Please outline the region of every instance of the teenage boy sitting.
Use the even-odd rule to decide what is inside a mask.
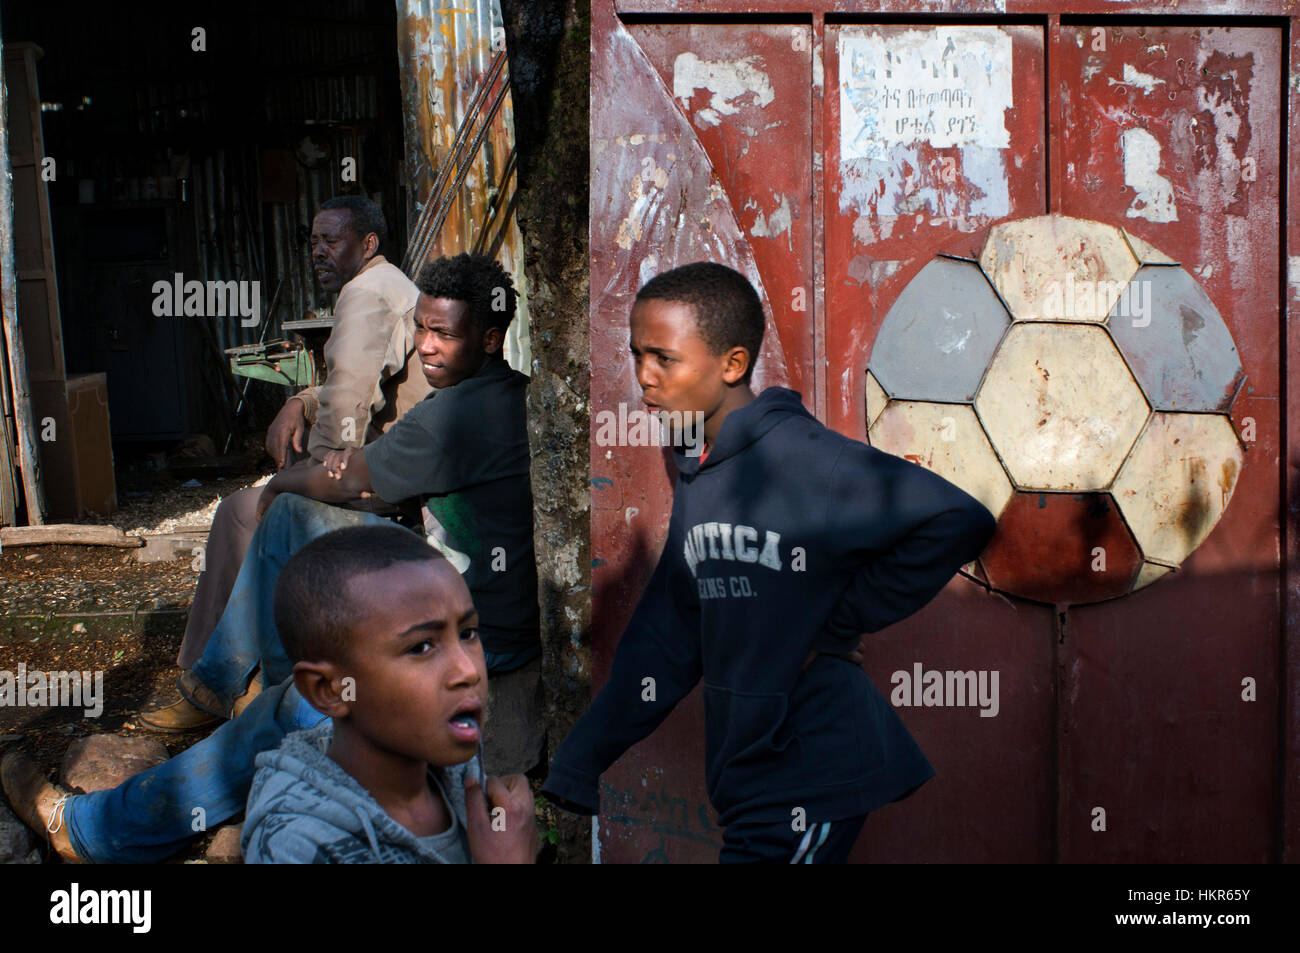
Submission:
[[[704,452],[675,453],[679,472],[666,543],[655,571],[616,650],[609,681],[558,750],[542,793],[571,811],[598,813],[598,777],[630,747],[651,733],[699,680],[704,679],[707,790],[724,828],[721,861],[844,862],[870,811],[914,792],[934,771],[896,713],[852,656],[863,632],[875,632],[914,613],[938,593],[959,567],[984,549],[996,522],[982,504],[931,471],[830,431],[805,410],[796,391],[772,386],[755,397],[749,380],[765,327],[760,298],[744,276],[719,264],[695,263],[658,275],[640,289],[630,316],[630,348],[645,403],[650,411],[704,413]],[[653,699],[644,691],[645,679],[654,678]]]
[[[493,824],[475,766],[487,696],[487,675],[476,610],[464,581],[445,558],[417,535],[393,525],[339,529],[311,541],[285,564],[276,585],[274,610],[277,629],[293,664],[293,680],[303,699],[328,718],[315,728],[289,735],[278,749],[259,754],[240,843],[247,863],[532,863],[539,845],[531,791],[522,774],[486,781],[493,804],[503,809]]]

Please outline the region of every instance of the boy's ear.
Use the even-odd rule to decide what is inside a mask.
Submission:
[[[494,354],[502,349],[504,338],[504,331],[497,327],[491,327],[484,332],[483,339],[483,349],[486,354]]]
[[[751,365],[751,356],[746,348],[736,345],[726,352],[724,359],[723,377],[726,384],[736,384],[743,380]]]
[[[295,664],[293,674],[295,686],[304,700],[320,713],[331,718],[345,718],[350,712],[351,704],[356,698],[356,689],[354,681],[339,665],[328,661],[314,662],[300,661]]]

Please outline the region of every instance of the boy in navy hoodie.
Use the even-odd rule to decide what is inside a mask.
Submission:
[[[935,772],[897,715],[857,662],[858,640],[910,615],[936,595],[961,565],[979,555],[997,525],[984,505],[931,471],[830,431],[805,410],[796,392],[774,386],[755,396],[749,382],[765,326],[760,298],[744,276],[722,265],[700,262],[660,274],[640,289],[631,313],[630,348],[648,411],[704,414],[704,452],[675,452],[678,477],[667,539],[655,571],[616,650],[609,681],[558,750],[542,792],[564,809],[597,814],[599,776],[631,746],[650,734],[702,677],[704,682],[707,791],[724,829],[721,862],[844,862],[870,811],[912,793]],[[654,678],[655,693],[644,692],[645,678]]]

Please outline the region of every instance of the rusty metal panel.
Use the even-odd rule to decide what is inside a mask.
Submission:
[[[1293,570],[1300,558],[1300,537],[1293,517],[1286,523],[1283,556],[1286,566],[1284,675],[1287,688],[1283,696],[1283,723],[1285,736],[1282,754],[1283,779],[1282,838],[1281,860],[1290,864],[1300,860],[1300,636],[1300,576]],[[1285,134],[1289,160],[1284,235],[1288,271],[1285,300],[1282,307],[1286,336],[1282,351],[1290,368],[1300,367],[1300,289],[1300,163],[1293,158],[1300,147],[1300,18],[1288,22],[1291,40],[1287,89],[1289,126]],[[1290,372],[1285,383],[1286,432],[1281,435],[1284,472],[1289,473],[1297,466],[1296,449],[1300,444],[1300,396],[1295,387],[1296,375]],[[1288,478],[1284,483],[1283,513],[1292,514],[1300,508],[1295,481]]]
[[[825,284],[827,425],[858,439],[866,438],[861,374],[884,316],[909,280],[939,248],[959,235],[979,233],[998,220],[1040,213],[1044,208],[1042,31],[1021,26],[866,26],[827,24],[823,58],[825,66]],[[941,80],[919,62],[936,50],[947,72]],[[872,126],[873,104],[888,103],[887,119]],[[991,132],[971,132],[967,121],[974,114]],[[915,124],[933,113],[938,117],[933,131]],[[894,76],[896,54],[913,59]],[[972,76],[997,74],[997,82],[975,83]],[[924,74],[928,81],[913,83],[906,77]],[[955,53],[943,56],[951,40]]]
[[[684,113],[712,163],[721,189],[730,200],[764,283],[774,331],[779,335],[790,387],[802,393],[806,406],[813,407],[812,255],[813,251],[811,120],[808,86],[812,70],[811,28],[805,24],[722,26],[714,24],[630,24],[627,29],[659,73],[678,108]]]
[[[1061,15],[1063,4],[1058,0],[864,0],[804,0],[781,8],[783,12],[795,11],[833,16],[920,15],[924,14],[969,16]],[[1165,14],[1200,15],[1221,18],[1225,13],[1239,16],[1289,16],[1295,11],[1291,0],[1235,0],[1229,8],[1222,0],[1084,0],[1068,4],[1067,14],[1133,14],[1147,16]],[[615,6],[621,14],[651,13],[690,16],[701,14],[772,14],[773,0],[616,0]]]
[[[1017,492],[1000,517],[998,533],[980,558],[991,586],[1031,599],[1060,606],[1096,602],[1128,594],[1144,559],[1109,493],[1062,494]]]
[[[827,23],[824,45],[823,166],[820,182],[824,191],[826,424],[854,438],[867,438],[864,373],[882,335],[885,315],[938,249],[975,261],[989,225],[1045,211],[1042,31],[1022,26],[845,25]],[[872,637],[867,669],[883,689],[895,671],[910,671],[916,662],[937,670],[997,670],[1004,693],[1017,699],[994,718],[969,717],[964,710],[912,709],[899,711],[943,779],[870,820],[853,858],[872,861],[955,860],[1010,862],[1052,859],[1052,610],[983,598],[968,602],[980,585],[965,577],[953,581],[926,610]],[[975,102],[991,130],[987,137],[961,125]],[[1000,833],[1005,817],[1023,818],[1022,834],[1011,838]],[[872,131],[872,98],[892,104]],[[932,110],[943,121],[930,130],[912,120],[929,118]],[[983,90],[974,80],[991,72],[998,74]],[[943,81],[933,75],[937,65],[950,71]]]
[[[1181,481],[1188,500],[1166,499],[1135,524],[1126,509],[1127,470],[1116,490],[1131,525],[1166,557],[1177,557],[1196,537],[1209,533],[1177,571],[1127,599],[1070,610],[1060,649],[1060,859],[1067,861],[1263,861],[1275,859],[1280,637],[1279,388],[1278,306],[1281,32],[1276,28],[1121,27],[1105,22],[1060,28],[1060,88],[1051,91],[1061,111],[1061,140],[1052,157],[1063,164],[1061,211],[1111,223],[1177,261],[1195,277],[1236,343],[1247,380],[1231,411],[1238,432],[1250,434],[1231,507],[1211,533],[1205,527],[1230,490],[1219,485],[1234,452],[1222,418],[1203,418],[1217,434],[1214,448],[1187,454],[1179,444],[1163,443],[1148,464],[1133,458],[1132,487],[1173,497]],[[1098,807],[1106,812],[1106,833],[1095,830]],[[1179,546],[1163,541],[1170,534],[1186,536]],[[1243,679],[1250,679],[1254,694],[1244,699]]]
[[[414,225],[431,193],[441,168],[449,161],[458,126],[467,118],[476,91],[488,72],[493,56],[505,46],[499,0],[397,0],[397,42],[403,104],[403,121],[406,149],[404,180],[408,190],[408,221]],[[513,172],[514,125],[512,101],[507,88],[501,108],[486,131],[480,151],[453,200],[442,227],[423,259],[472,251],[479,241],[488,252],[492,243],[500,241],[496,257],[514,278],[519,297],[517,314],[508,331],[504,351],[511,365],[527,373],[532,363],[522,245],[512,199],[517,182]]]

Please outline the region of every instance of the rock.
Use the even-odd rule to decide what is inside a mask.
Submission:
[[[76,622],[71,630],[73,634],[87,634],[87,628],[85,624],[81,622]]]
[[[226,864],[243,863],[240,847],[240,839],[242,832],[242,823],[220,827],[216,833],[204,856],[207,862],[217,864]]]
[[[71,744],[62,761],[61,774],[64,784],[73,792],[88,793],[114,787],[138,773],[166,761],[169,756],[164,746],[156,740],[144,737],[127,737],[111,734],[95,734],[77,740]]]
[[[0,798],[0,864],[31,864],[40,863],[40,852],[34,833],[14,815],[3,798]]]

